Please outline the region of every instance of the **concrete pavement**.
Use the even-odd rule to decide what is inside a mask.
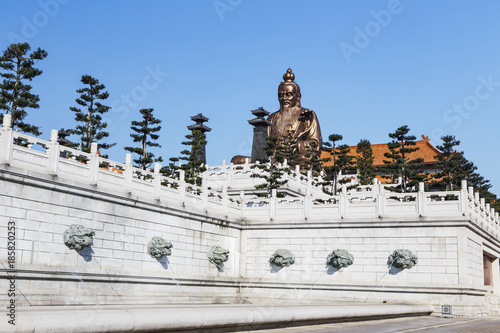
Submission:
[[[433,311],[433,307],[429,305],[387,304],[355,304],[333,305],[285,305],[229,304],[184,304],[182,305],[130,305],[96,306],[46,306],[23,308],[16,309],[16,326],[8,325],[6,316],[0,323],[0,332],[37,333],[60,332],[70,333],[123,332],[169,332],[187,330],[194,332],[201,332],[209,330],[213,332],[221,332],[238,329],[253,329],[267,327],[281,327],[295,325],[307,325],[338,321],[349,321],[370,318],[404,317],[428,315]]]
[[[439,318],[426,316],[424,317],[416,317],[375,320],[356,322],[348,322],[309,326],[295,327],[253,331],[254,330],[244,332],[263,333],[500,333],[500,317],[464,318]]]

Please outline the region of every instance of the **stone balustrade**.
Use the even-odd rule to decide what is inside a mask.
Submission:
[[[207,170],[202,176],[202,186],[197,186],[184,182],[183,170],[179,172],[179,179],[167,177],[160,174],[161,165],[156,162],[152,171],[139,169],[131,165],[131,154],[126,154],[125,164],[103,158],[97,153],[97,144],[93,143],[90,154],[59,145],[57,141],[57,130],[52,130],[49,141],[12,131],[10,127],[10,115],[5,115],[3,126],[0,130],[0,165],[47,174],[62,180],[93,185],[106,191],[125,191],[140,198],[155,200],[170,206],[188,207],[192,210],[210,214],[220,219],[243,220],[247,223],[275,220],[283,221],[326,222],[357,220],[383,221],[387,218],[423,219],[466,218],[495,238],[499,237],[499,216],[464,180],[461,191],[425,192],[423,182],[416,193],[396,193],[385,190],[385,186],[375,181],[373,185],[359,187],[349,191],[343,186],[340,195],[330,196],[321,191],[321,176],[315,177],[310,173],[302,175],[297,168],[283,175],[289,181],[284,188],[290,194],[284,198],[279,198],[274,190],[271,197],[259,197],[254,187],[262,179],[249,177],[254,173],[263,172],[252,164],[236,165],[207,166]]]

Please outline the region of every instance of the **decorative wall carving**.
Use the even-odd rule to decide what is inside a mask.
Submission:
[[[269,261],[272,264],[278,267],[288,267],[295,263],[295,256],[287,249],[277,249],[270,258]]]
[[[207,255],[210,262],[216,265],[220,265],[225,262],[228,261],[229,257],[229,250],[225,249],[218,245],[213,245],[210,249]]]
[[[335,249],[327,256],[327,260],[326,264],[334,267],[338,269],[352,265],[354,260],[354,256],[347,251],[349,250],[341,249]]]
[[[418,258],[416,254],[415,254],[411,251],[407,249],[396,249],[388,258],[388,264],[394,267],[401,269],[409,269],[411,268],[418,263]]]
[[[171,249],[173,246],[171,242],[167,241],[160,237],[154,236],[148,243],[147,247],[147,251],[149,255],[154,258],[158,258],[158,259],[164,256],[168,256],[171,255]]]
[[[91,229],[85,227],[85,226],[78,224],[71,224],[68,229],[64,231],[63,238],[65,245],[70,249],[81,250],[86,247],[90,247],[93,243],[93,237],[96,233]]]

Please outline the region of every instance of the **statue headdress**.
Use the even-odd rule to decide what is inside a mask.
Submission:
[[[295,82],[294,83],[295,75],[294,73],[293,73],[291,68],[288,68],[286,72],[283,76],[284,83],[283,81],[282,83],[281,81],[280,86],[287,84],[291,84],[295,86],[296,88],[297,93],[300,95],[300,89],[299,85]]]

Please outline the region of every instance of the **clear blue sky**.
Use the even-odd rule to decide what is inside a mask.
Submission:
[[[208,165],[217,165],[237,154],[251,154],[252,127],[246,121],[252,118],[250,111],[262,105],[268,111],[278,110],[277,87],[288,67],[292,68],[301,87],[303,107],[315,110],[320,121],[324,138],[333,133],[343,134],[343,142],[354,146],[362,137],[378,144],[389,141],[388,134],[403,125],[408,125],[415,136],[427,135],[438,145],[443,134],[452,134],[458,138],[467,158],[475,162],[480,173],[492,182],[494,193],[500,194],[499,155],[500,57],[500,19],[500,2],[494,0],[472,1],[419,1],[415,0],[349,1],[267,1],[261,0],[153,1],[102,1],[43,0],[39,1],[3,1],[0,5],[0,51],[13,42],[26,41],[34,48],[40,47],[48,51],[48,57],[36,65],[45,72],[32,82],[33,92],[41,96],[40,109],[31,111],[27,121],[42,126],[43,138],[49,139],[50,129],[75,127],[74,114],[68,108],[74,106],[82,74],[89,74],[100,80],[110,93],[109,104],[113,106],[107,117],[110,128],[110,141],[118,144],[108,152],[112,160],[124,161],[124,146],[132,145],[129,128],[131,120],[139,120],[139,108],[155,108],[157,117],[163,120],[160,141],[163,146],[154,152],[166,159],[179,155],[191,116],[201,112],[210,119],[207,151]]]

